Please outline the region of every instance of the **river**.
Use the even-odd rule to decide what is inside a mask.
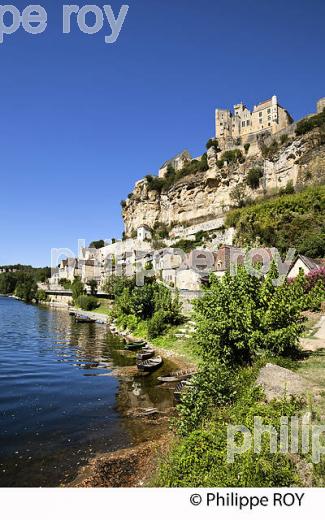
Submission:
[[[171,390],[157,386],[157,373],[144,378],[132,372],[117,376],[116,367],[133,366],[136,360],[121,353],[122,340],[110,333],[106,325],[94,324],[77,324],[67,311],[27,304],[10,298],[0,297],[0,486],[55,486],[66,485],[75,478],[79,470],[95,455],[127,447],[155,437],[159,427],[144,425],[140,419],[128,419],[125,412],[133,408],[154,406],[164,411],[173,405]],[[163,372],[175,367],[165,361]]]

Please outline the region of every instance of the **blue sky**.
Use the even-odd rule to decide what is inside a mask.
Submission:
[[[94,36],[82,34],[73,22],[71,35],[62,35],[62,5],[67,2],[39,0],[48,12],[48,28],[42,35],[30,36],[21,29],[5,39],[0,48],[0,197],[0,265],[19,262],[40,265],[49,264],[51,247],[67,247],[77,251],[77,238],[92,239],[119,237],[123,229],[119,203],[132,189],[134,182],[148,173],[155,173],[165,160],[187,147],[194,156],[202,153],[207,140],[214,133],[214,109],[243,101],[250,106],[277,93],[281,103],[297,118],[314,111],[316,99],[325,95],[324,34],[325,6],[324,0],[199,0],[128,0],[129,11],[117,42],[111,45],[103,43],[109,27]],[[116,14],[122,3],[114,0],[111,4]],[[21,9],[29,3],[16,0],[14,4]],[[110,2],[96,2],[100,6]]]

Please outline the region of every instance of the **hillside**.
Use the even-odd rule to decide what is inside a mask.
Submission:
[[[325,257],[325,185],[307,188],[300,192],[271,198],[229,212],[226,217],[225,223],[227,227],[236,227],[236,236],[235,240],[238,245],[244,246],[254,243],[258,236],[262,245],[275,247],[282,252],[293,246],[298,253],[313,257]]]
[[[149,176],[137,182],[133,191],[122,204],[122,210],[126,236],[131,237],[139,226],[145,224],[152,229],[163,227],[169,233],[176,225],[184,228],[214,219],[224,218],[227,213],[234,208],[246,205],[257,199],[270,196],[290,190],[293,186],[296,191],[315,184],[322,184],[325,180],[325,111],[312,118],[306,118],[284,133],[263,139],[259,139],[253,149],[241,147],[221,152],[216,140],[208,142],[207,151],[200,160],[193,160],[180,172],[171,171],[166,179]],[[305,218],[296,223],[303,226],[306,231]],[[310,247],[304,246],[304,252],[308,251]],[[320,229],[316,225],[315,232]]]

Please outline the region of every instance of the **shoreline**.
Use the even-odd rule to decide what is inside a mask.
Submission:
[[[145,487],[158,469],[159,461],[168,451],[174,440],[174,434],[168,429],[168,422],[175,410],[175,406],[162,417],[143,417],[135,415],[136,419],[148,424],[157,423],[164,420],[167,424],[166,431],[161,432],[156,438],[147,441],[137,442],[129,447],[103,453],[99,453],[90,459],[79,471],[77,475],[66,487],[80,488],[103,487]],[[133,335],[127,331],[120,330],[112,323],[108,315],[79,309],[57,302],[40,302],[39,305],[62,309],[68,312],[75,311],[95,319],[96,323],[108,326],[111,334],[132,340],[145,340],[149,346],[153,347],[158,354],[173,362],[179,370],[196,367],[194,363],[183,354],[176,353],[172,348],[157,347],[145,339]],[[123,371],[116,367],[115,372],[117,376],[123,376]],[[142,464],[145,458],[146,464]]]

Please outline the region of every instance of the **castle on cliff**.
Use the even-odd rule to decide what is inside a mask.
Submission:
[[[280,105],[275,94],[272,98],[255,105],[252,112],[242,103],[236,104],[232,113],[229,109],[216,109],[215,119],[216,127],[216,137],[221,144],[241,140],[241,144],[253,141],[260,133],[269,133],[274,134],[287,127],[293,122],[293,119],[287,110]]]

